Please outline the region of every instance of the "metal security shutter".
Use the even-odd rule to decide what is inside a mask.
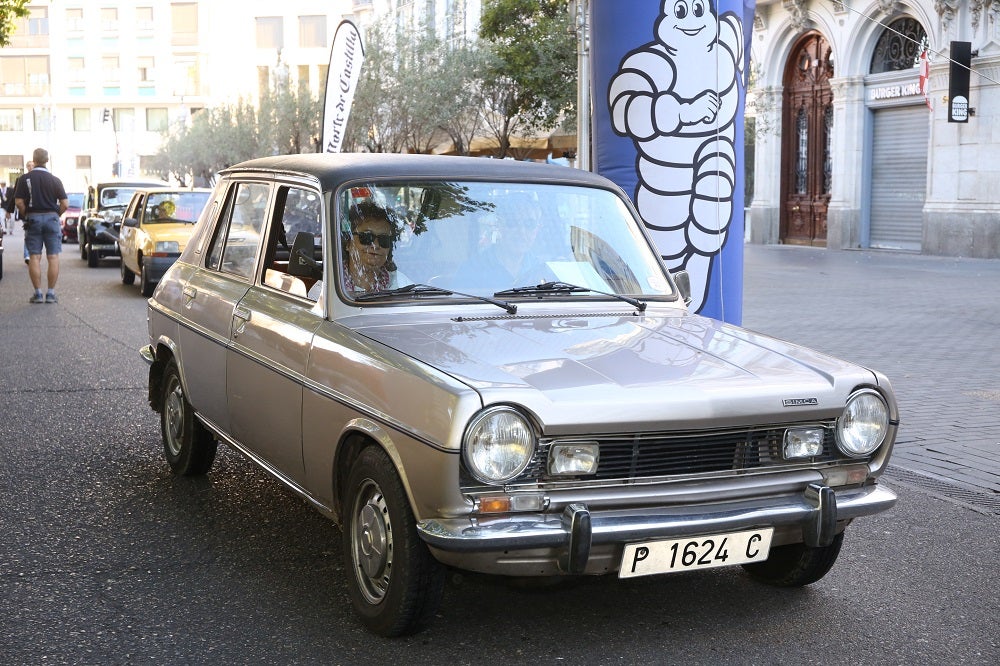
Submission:
[[[930,112],[924,105],[875,110],[874,118],[871,187],[870,230],[870,247],[911,251],[920,251],[922,235],[922,211],[926,196],[927,162]]]

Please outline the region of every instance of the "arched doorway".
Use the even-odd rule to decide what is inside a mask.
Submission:
[[[816,31],[803,36],[792,50],[785,69],[782,123],[782,157],[780,238],[783,243],[820,246],[826,246],[827,214],[832,184],[832,153],[831,138],[833,122],[832,92],[828,81],[834,74],[831,48],[825,38]]]

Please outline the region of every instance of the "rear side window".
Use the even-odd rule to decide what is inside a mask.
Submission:
[[[209,255],[208,267],[252,280],[261,239],[265,223],[271,186],[265,183],[250,182],[235,184],[230,192],[223,218],[216,229]]]

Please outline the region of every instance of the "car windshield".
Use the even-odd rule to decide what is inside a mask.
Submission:
[[[592,187],[550,184],[471,182],[396,182],[373,183],[347,188],[338,195],[337,217],[340,234],[341,287],[348,297],[389,291],[409,284],[428,285],[460,295],[490,296],[502,294],[503,299],[555,297],[583,298],[610,294],[655,297],[674,295],[661,263],[622,198],[610,191]],[[432,297],[438,290],[403,290],[399,296]],[[544,283],[559,283],[546,289],[524,289]]]
[[[85,195],[81,192],[73,192],[67,193],[68,203],[68,208],[73,208],[82,209],[84,202]]]
[[[167,192],[150,194],[146,203],[145,221],[149,223],[196,223],[209,197],[209,192],[200,192],[184,191],[182,192]]]
[[[124,206],[129,203],[136,188],[121,187],[108,187],[101,190],[99,196],[99,206],[103,208],[117,206]]]

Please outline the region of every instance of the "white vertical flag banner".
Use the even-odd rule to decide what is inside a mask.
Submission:
[[[322,144],[323,152],[332,153],[340,152],[346,126],[364,57],[364,51],[360,33],[354,23],[345,19],[338,26],[332,43],[324,103]]]

